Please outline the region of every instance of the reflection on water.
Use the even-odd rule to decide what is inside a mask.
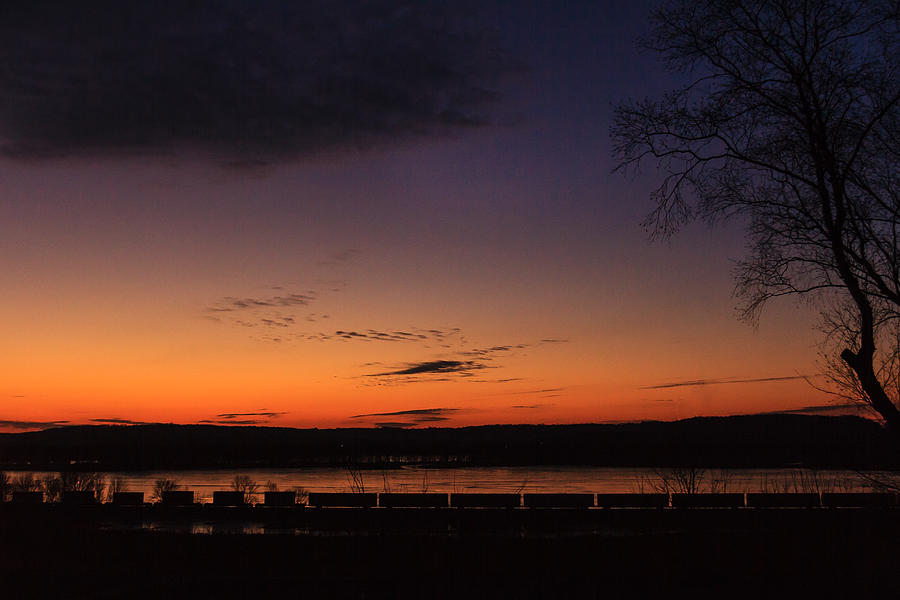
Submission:
[[[365,492],[535,492],[610,493],[653,492],[665,472],[650,468],[548,467],[469,467],[445,469],[407,467],[390,470],[365,470],[357,472]],[[236,475],[246,475],[258,484],[260,495],[268,482],[283,491],[301,487],[309,491],[328,492],[360,491],[346,468],[310,468],[306,469],[236,469],[105,473],[106,477],[122,479],[127,490],[143,492],[149,501],[156,479],[171,479],[177,481],[181,489],[194,490],[197,501],[210,502],[214,491],[230,489]],[[865,473],[843,470],[775,469],[706,470],[700,488],[703,492],[713,480],[718,481],[718,491],[742,492],[779,491],[820,491],[868,491],[872,485]],[[36,477],[46,473],[35,472]]]

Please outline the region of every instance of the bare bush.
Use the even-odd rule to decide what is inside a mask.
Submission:
[[[12,477],[11,480],[10,487],[12,492],[35,492],[42,491],[43,486],[41,480],[35,477],[33,473],[27,472],[29,473],[21,473]]]
[[[707,479],[708,483],[707,486],[709,493],[728,493],[732,482],[732,476],[731,472],[725,469],[712,469],[708,471]]]
[[[347,465],[347,478],[351,493],[365,493],[365,485],[362,471],[356,468]]]
[[[304,487],[296,486],[292,489],[295,493],[295,500],[297,504],[307,505],[308,501],[309,492]]]
[[[112,502],[116,493],[127,491],[127,485],[124,479],[120,477],[114,477],[109,480],[106,490],[105,499],[108,502]]]
[[[657,479],[655,486],[656,491],[660,493],[685,493],[692,494],[701,492],[701,487],[706,471],[705,469],[696,467],[673,467],[666,470],[657,469],[655,472]]]
[[[856,489],[856,481],[848,477],[833,475],[828,475],[815,470],[797,469],[772,478],[765,477],[761,485],[761,491],[765,493],[819,493],[848,492]]]
[[[152,501],[161,502],[163,498],[163,494],[166,492],[174,491],[179,489],[180,485],[173,479],[162,478],[155,480],[153,490],[151,495]]]
[[[231,488],[233,491],[241,493],[243,502],[247,504],[252,503],[256,498],[256,494],[259,487],[257,482],[247,475],[236,475],[231,482]]]
[[[63,481],[59,474],[54,474],[50,475],[47,475],[40,481],[44,492],[46,501],[51,502],[57,502],[61,501],[64,488]]]

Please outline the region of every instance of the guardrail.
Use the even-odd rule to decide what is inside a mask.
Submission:
[[[858,508],[900,508],[900,496],[894,493],[876,492],[770,493],[753,492],[747,493],[597,493],[375,493],[310,492],[307,505],[314,508],[507,509],[781,509]],[[262,507],[299,507],[295,492],[266,491],[263,503],[249,504],[241,492],[214,491],[212,506],[237,508]],[[88,505],[145,506],[144,492],[116,492],[108,504],[96,501],[92,492],[63,492],[60,503],[67,505]],[[163,492],[160,504],[164,506],[196,506],[194,492],[189,490]],[[8,504],[31,505],[48,504],[43,492],[16,492],[10,495]]]

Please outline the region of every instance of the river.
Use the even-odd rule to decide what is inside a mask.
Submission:
[[[193,490],[198,501],[209,501],[216,490],[229,490],[236,475],[245,475],[258,484],[260,492],[269,489],[291,490],[298,488],[316,492],[338,491],[397,492],[559,492],[610,493],[655,492],[667,478],[676,491],[680,491],[672,469],[632,468],[564,467],[471,467],[449,468],[406,467],[399,469],[350,471],[344,468],[271,469],[242,469],[118,472],[102,473],[108,479],[120,479],[126,490],[144,492],[148,500],[158,479],[174,480],[180,489]],[[796,492],[870,491],[874,480],[885,480],[891,476],[881,473],[840,470],[797,469],[763,469],[697,470],[694,475],[699,475],[699,491],[741,492],[776,491]],[[35,477],[43,477],[52,473],[34,472]],[[9,472],[12,479],[22,474]]]

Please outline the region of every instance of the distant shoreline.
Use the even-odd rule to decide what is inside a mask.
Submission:
[[[552,466],[641,467],[693,466],[711,468],[783,468],[791,466],[840,469],[891,469],[900,467],[898,442],[876,423],[854,416],[757,415],[749,416],[695,418],[672,422],[650,422],[607,425],[499,425],[457,428],[400,429],[302,429],[199,425],[72,426],[27,433],[0,434],[0,470],[78,470],[111,471],[336,467],[350,465],[358,469],[391,469],[411,465],[435,468],[489,466]]]

